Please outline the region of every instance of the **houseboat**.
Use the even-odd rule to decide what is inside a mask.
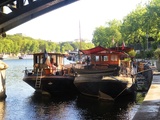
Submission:
[[[89,96],[100,98],[100,99],[113,100],[117,99],[119,97],[129,95],[134,95],[137,89],[137,80],[148,81],[148,88],[152,80],[153,76],[153,75],[152,71],[148,65],[144,63],[142,64],[137,62],[133,60],[133,58],[129,56],[128,52],[134,49],[126,47],[124,49],[118,48],[112,48],[112,49],[99,46],[96,47],[91,49],[85,50],[80,50],[81,53],[86,55],[86,59],[87,60],[72,64],[74,72],[77,74],[75,78],[74,83],[75,85],[82,94]]]
[[[45,92],[52,94],[63,94],[67,93],[68,94],[77,92],[77,88],[75,86],[73,82],[75,77],[74,73],[69,69],[71,68],[66,68],[65,65],[64,60],[65,56],[64,54],[56,53],[51,53],[44,52],[40,53],[37,53],[33,54],[33,69],[27,69],[26,67],[23,80],[25,82],[35,89],[36,91]]]

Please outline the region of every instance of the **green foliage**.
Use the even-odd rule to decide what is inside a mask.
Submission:
[[[129,56],[134,57],[136,56],[136,51],[134,50],[132,50],[128,52]]]
[[[158,48],[154,51],[154,55],[160,62],[160,48]]]
[[[73,51],[75,49],[71,46],[72,45],[67,42],[65,42],[61,44],[61,49],[62,47],[61,51],[64,53],[66,51]]]
[[[74,51],[78,49],[76,48],[79,48],[80,43],[76,42],[70,42],[56,43],[51,41],[47,41],[39,39],[34,39],[30,37],[26,37],[19,34],[14,34],[16,35],[7,35],[5,38],[1,37],[0,38],[0,54],[3,53],[9,54],[10,53],[16,54],[21,53],[30,54],[38,52],[42,52],[45,48],[47,51],[48,52],[53,52],[64,53],[70,51]],[[94,45],[92,43],[88,43],[82,42],[83,49],[88,49],[93,47]]]
[[[147,58],[152,59],[150,58],[154,57],[154,53],[153,55],[154,51],[152,50],[147,50],[149,51],[145,51],[146,57]]]
[[[145,23],[144,16],[146,12],[146,9],[144,7],[138,6],[135,11],[133,11],[129,14],[123,19],[123,23],[121,27],[122,38],[125,40],[125,43],[129,44],[137,42],[141,42],[144,43],[143,40],[144,36],[146,36],[146,29],[144,28],[143,27]]]
[[[131,60],[131,58],[125,58],[124,61],[128,61],[127,62]]]
[[[126,45],[128,45],[135,46],[137,43],[142,47],[138,48],[142,51],[141,55],[143,53],[143,57],[148,57],[152,56],[148,53],[146,54],[142,52],[147,50],[148,43],[151,44],[151,49],[155,50],[158,46],[160,42],[160,0],[151,0],[149,3],[144,6],[139,4],[135,10],[134,10],[126,16],[124,18],[122,22],[115,20],[110,21],[104,26],[97,27],[95,31],[94,30],[93,38],[92,42],[97,46],[100,45],[104,47],[110,47],[114,45],[112,42],[113,37],[114,39],[114,41],[120,45],[122,44],[122,41],[124,41]],[[148,41],[149,36],[153,38],[153,41]]]
[[[120,30],[121,22],[117,20],[114,20],[106,23],[106,27],[101,26],[97,28],[96,29],[94,32],[93,36],[93,40],[92,41],[95,45],[96,46],[100,45],[104,47],[110,47],[115,46],[115,43],[117,43],[121,40],[121,35]],[[114,44],[112,40],[114,39],[114,43],[115,42]]]

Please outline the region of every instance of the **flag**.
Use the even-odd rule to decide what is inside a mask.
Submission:
[[[122,46],[122,50],[124,50],[125,46],[125,44],[123,40]]]

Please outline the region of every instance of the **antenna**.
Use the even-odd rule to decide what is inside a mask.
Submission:
[[[80,43],[79,50],[81,50],[81,30],[80,19],[79,22],[79,41]],[[79,57],[79,61],[81,58],[80,51],[78,51]]]

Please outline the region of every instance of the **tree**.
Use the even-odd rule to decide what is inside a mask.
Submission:
[[[30,53],[34,53],[39,52],[39,42],[36,40],[32,40],[32,44],[31,44],[30,48],[29,52],[30,50]]]
[[[160,27],[160,22],[159,24],[160,18],[160,1],[158,0],[152,0],[149,5],[148,4],[146,8],[147,8],[145,23],[146,23],[145,26],[147,28],[147,32],[148,36],[149,36],[153,37],[156,43],[159,43],[160,41],[160,29],[159,31]]]
[[[121,42],[121,35],[120,30],[121,22],[117,20],[113,20],[111,21],[106,23],[106,27],[101,26],[97,28],[96,29],[94,32],[93,36],[93,40],[92,41],[96,47],[97,46],[100,45],[104,47],[110,47],[115,46],[115,42],[114,44],[112,40],[114,39],[114,41],[118,43],[120,40]]]
[[[56,50],[56,46],[57,46],[59,45],[55,43],[50,41],[49,43],[48,41],[48,45],[50,52],[55,52]]]
[[[62,47],[64,51],[62,52],[67,51],[73,51],[74,49],[70,44],[66,42],[67,43],[65,43],[60,47]]]
[[[146,44],[146,30],[145,32],[143,27],[145,23],[145,19],[143,18],[145,18],[146,8],[144,7],[138,6],[135,11],[133,11],[123,19],[123,22],[121,28],[122,37],[125,41],[126,44],[134,44],[135,46],[135,43],[144,43],[144,47]]]

